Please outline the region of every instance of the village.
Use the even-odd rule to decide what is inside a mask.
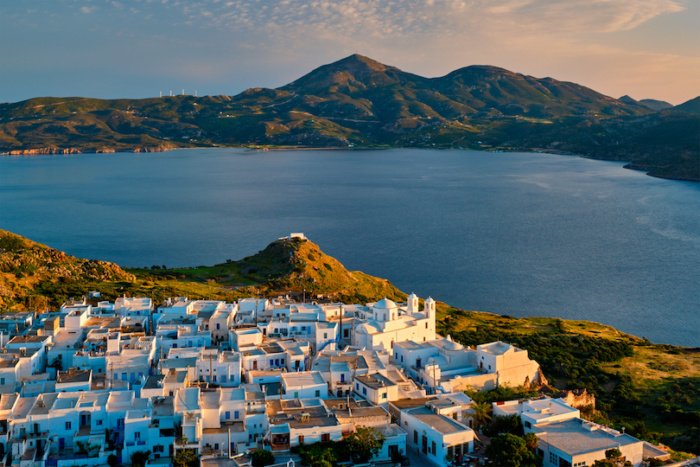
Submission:
[[[487,439],[478,432],[476,403],[464,392],[510,387],[536,388],[546,383],[546,377],[527,351],[503,342],[488,342],[469,348],[436,333],[436,301],[411,294],[403,304],[387,299],[365,304],[322,303],[252,297],[233,302],[172,298],[156,305],[149,297],[119,297],[113,302],[102,300],[100,292],[92,291],[85,297],[64,303],[56,313],[11,312],[0,314],[0,457],[4,465],[29,466],[182,465],[184,457],[205,466],[254,466],[254,458],[264,452],[270,464],[299,465],[298,447],[341,441],[361,431],[381,440],[365,463],[377,465],[475,465],[487,463],[483,450]],[[545,467],[588,467],[615,451],[633,466],[645,466],[648,459],[668,460],[669,454],[651,444],[582,418],[576,400],[542,396],[532,399],[494,402],[492,417],[518,415],[524,432],[536,435],[537,452]]]

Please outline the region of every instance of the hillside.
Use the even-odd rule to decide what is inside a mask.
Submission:
[[[548,379],[558,389],[586,388],[598,397],[597,410],[586,410],[586,416],[618,427],[623,426],[634,435],[665,443],[678,450],[700,452],[700,350],[655,344],[597,323],[549,318],[516,318],[483,312],[460,310],[439,302],[438,307],[438,331],[468,345],[502,339],[523,347],[541,364]],[[367,303],[386,296],[401,302],[407,296],[387,280],[348,270],[338,260],[327,255],[313,241],[297,239],[279,239],[252,256],[216,265],[191,268],[163,269],[156,267],[126,272],[112,263],[76,258],[6,231],[0,231],[0,309],[39,310],[49,307],[56,308],[70,296],[79,296],[93,289],[99,290],[105,299],[113,299],[122,294],[151,296],[156,302],[172,296],[232,300],[243,297],[258,296],[276,297],[281,294],[324,300],[340,300],[356,303]]]
[[[85,294],[88,290],[99,289],[105,298],[113,299],[122,294],[145,294],[157,300],[172,296],[187,296],[191,298],[213,298],[233,300],[242,296],[260,295],[273,296],[288,294],[312,297],[357,302],[368,302],[382,296],[402,301],[406,295],[386,280],[374,277],[358,271],[350,272],[337,260],[321,251],[319,246],[308,240],[277,240],[256,254],[237,261],[228,261],[220,265],[173,269],[138,269],[125,271],[113,263],[77,258],[9,232],[0,230],[0,309],[27,310],[40,310],[49,307],[56,308],[67,299]]]
[[[700,143],[692,133],[700,120],[695,100],[669,109],[662,101],[636,100],[626,96],[616,100],[578,84],[520,74],[501,68],[482,65],[467,66],[437,78],[422,77],[356,54],[318,68],[279,89],[251,88],[236,96],[180,96],[144,99],[38,98],[11,104],[0,104],[0,152],[20,154],[167,150],[178,147],[240,146],[333,147],[418,147],[535,150],[572,153],[594,158],[629,161],[632,168],[646,170],[657,176],[700,180]],[[684,140],[677,140],[677,131],[686,131]],[[645,136],[651,124],[653,136]],[[654,147],[646,146],[651,138]]]
[[[20,309],[41,310],[50,305],[55,305],[51,298],[52,290],[57,286],[82,286],[86,283],[95,283],[104,281],[117,282],[122,281],[131,282],[135,280],[135,275],[126,272],[113,263],[77,258],[7,231],[0,230],[0,309]]]
[[[309,240],[291,239],[280,239],[272,243],[256,254],[237,261],[232,261],[212,266],[190,268],[133,270],[138,277],[157,281],[163,279],[201,283],[215,283],[229,290],[235,290],[242,295],[249,295],[253,293],[273,296],[290,294],[301,297],[305,292],[307,297],[363,303],[375,300],[379,297],[386,297],[398,300],[405,300],[406,295],[386,280],[371,276],[359,271],[349,271],[336,259],[324,253],[319,246]]]
[[[679,105],[674,107],[673,110],[680,112],[684,112],[686,113],[700,115],[700,96],[685,102]]]

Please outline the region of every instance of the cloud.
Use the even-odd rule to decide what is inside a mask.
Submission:
[[[210,13],[208,26],[220,27],[285,29],[285,33],[295,35],[311,29],[332,30],[342,34],[366,34],[370,37],[381,37],[389,35],[437,32],[455,32],[459,26],[501,24],[567,29],[571,32],[611,32],[631,30],[661,15],[683,11],[685,7],[681,0],[429,0],[287,0],[273,2],[263,2],[252,0],[228,1],[211,0],[195,1],[171,0],[167,5],[168,9],[178,9],[187,20],[201,19],[203,10]],[[163,8],[162,4],[141,0],[142,4],[155,8]]]
[[[89,5],[85,5],[81,7],[80,8],[80,12],[87,15],[94,13],[97,9],[95,6]]]

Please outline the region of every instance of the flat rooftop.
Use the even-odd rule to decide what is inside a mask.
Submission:
[[[321,375],[320,372],[314,371],[307,371],[303,372],[283,373],[280,376],[286,387],[313,386],[315,385],[326,384]]]
[[[606,450],[640,442],[639,440],[627,434],[623,434],[597,424],[580,419],[573,419],[565,421],[536,426],[535,433],[538,437],[550,445],[570,455],[575,455]]]
[[[67,371],[59,371],[58,373],[56,382],[60,384],[63,383],[85,383],[90,382],[91,370],[81,370],[72,368]]]
[[[354,378],[359,381],[366,386],[372,389],[379,389],[385,387],[391,386],[395,386],[397,384],[392,381],[379,373],[375,373],[370,375],[359,375]]]
[[[472,430],[460,424],[450,418],[443,415],[437,414],[427,407],[420,407],[407,410],[408,413],[435,430],[445,435]]]

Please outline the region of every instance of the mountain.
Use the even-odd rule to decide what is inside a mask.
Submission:
[[[678,127],[678,114],[683,113],[687,131],[694,127],[693,101],[674,108],[657,111],[665,105],[657,101],[637,101],[626,95],[617,100],[575,83],[528,76],[492,66],[478,65],[464,67],[437,78],[422,77],[356,54],[318,68],[279,89],[251,88],[235,96],[184,96],[144,99],[39,98],[12,104],[0,104],[0,152],[16,154],[168,150],[177,147],[238,146],[339,147],[435,147],[568,152],[596,158],[629,161],[631,167],[649,171],[658,176],[700,180],[700,170],[693,171],[695,160],[700,161],[700,146],[687,145],[662,131]],[[654,150],[644,147],[645,133],[650,124],[654,127]]]
[[[700,115],[700,96],[692,99],[686,102],[674,107],[673,110],[693,114]]]
[[[652,110],[656,111],[665,110],[673,107],[673,105],[667,102],[662,100],[650,99],[642,99],[638,102],[642,105]]]
[[[122,281],[131,282],[135,280],[135,275],[126,272],[115,264],[103,261],[80,259],[4,230],[0,230],[0,309],[43,309],[50,304],[48,297],[57,284],[68,285],[94,283],[104,281]]]
[[[636,100],[629,95],[625,95],[617,99],[620,101],[630,105],[641,106],[650,110],[654,111],[658,111],[668,109],[673,107],[673,105],[665,101],[658,100],[652,99],[646,99]]]

